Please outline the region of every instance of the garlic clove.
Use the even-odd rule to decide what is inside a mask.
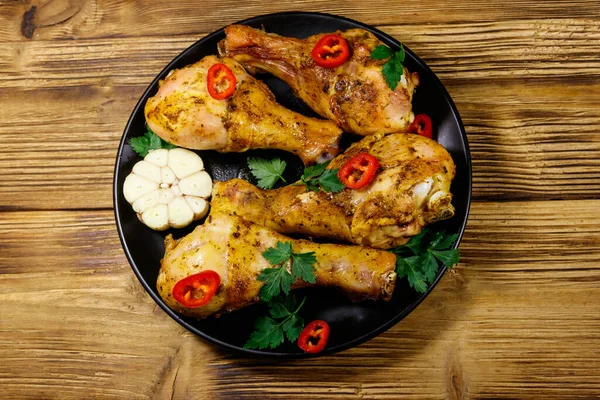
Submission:
[[[160,231],[165,230],[169,228],[169,214],[167,205],[158,204],[142,213],[142,222],[152,229]]]
[[[176,180],[177,179],[175,174],[172,169],[168,166],[163,166],[160,170],[160,172],[161,182],[167,184],[173,184]]]
[[[131,204],[139,198],[148,193],[158,188],[158,183],[150,181],[136,174],[132,173],[126,177],[123,187],[123,193],[126,200]]]
[[[157,150],[152,150],[145,156],[144,160],[153,164],[159,167],[163,167],[167,165],[169,157],[168,158],[169,153],[169,149],[155,149]]]
[[[133,210],[137,213],[142,213],[148,209],[158,204],[159,202],[159,190],[155,190],[139,198],[132,204]]]
[[[178,197],[173,200],[167,205],[168,209],[169,221],[170,226],[176,228],[181,228],[186,226],[190,224],[194,217],[194,214],[191,208],[187,202],[183,197]]]
[[[161,204],[168,204],[176,197],[170,189],[160,189],[157,191],[158,195],[158,203]]]
[[[135,174],[143,177],[153,182],[160,183],[161,177],[161,171],[159,167],[149,162],[142,160],[135,164],[132,171]]]
[[[204,167],[202,159],[195,153],[189,150],[181,148],[170,149],[168,166],[172,169],[179,180],[196,172],[203,170]]]
[[[198,197],[185,195],[184,197],[188,204],[191,208],[194,214],[194,219],[196,220],[204,217],[208,213],[209,207],[209,203],[205,199]]]
[[[201,171],[180,180],[179,183],[179,188],[183,194],[206,198],[210,197],[212,190],[212,181],[209,175],[206,171]]]
[[[174,184],[170,189],[174,196],[178,197],[182,196],[181,190],[180,189],[178,185],[179,184]]]

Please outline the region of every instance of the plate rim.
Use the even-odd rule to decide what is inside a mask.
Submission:
[[[274,18],[281,16],[303,18],[321,17],[344,21],[366,30],[399,46],[401,42],[390,35],[368,24],[342,16],[327,13],[302,11],[284,11],[253,16],[227,25],[204,36],[186,48],[175,57],[157,74],[144,91],[133,109],[129,117],[120,140],[113,171],[113,208],[117,231],[122,248],[131,267],[138,280],[157,305],[179,324],[203,339],[235,353],[254,356],[290,359],[309,358],[333,354],[359,345],[383,333],[395,325],[417,308],[432,291],[445,274],[448,268],[443,264],[436,278],[426,291],[407,307],[392,318],[378,327],[358,337],[347,342],[324,350],[318,354],[296,353],[290,353],[264,350],[246,349],[220,340],[203,332],[186,321],[177,313],[168,307],[164,301],[153,290],[143,277],[126,244],[122,225],[119,216],[117,176],[121,158],[126,143],[127,135],[133,124],[134,117],[144,105],[144,100],[155,85],[166,72],[183,57],[201,42],[222,34],[225,26],[233,24],[248,24],[266,18]],[[464,144],[468,192],[466,198],[465,218],[459,229],[458,238],[452,249],[458,248],[464,234],[469,217],[472,198],[472,164],[470,148],[464,125],[454,102],[447,90],[435,73],[413,52],[406,46],[402,44],[418,65],[429,73],[435,78],[432,84],[442,93],[450,108],[452,114],[458,123],[458,127]]]

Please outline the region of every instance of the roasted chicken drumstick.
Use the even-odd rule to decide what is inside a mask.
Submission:
[[[347,149],[345,153],[333,159],[327,168],[339,168],[351,157],[362,152],[367,152],[379,160],[380,170],[370,184],[360,189],[345,189],[338,193],[307,191],[304,185],[291,185],[272,190],[263,190],[243,180],[237,179],[215,183],[211,205],[213,212],[224,212],[237,215],[281,233],[326,238],[384,249],[388,249],[406,243],[410,237],[419,233],[426,224],[452,217],[455,211],[451,203],[450,185],[455,173],[455,166],[449,153],[437,142],[415,134],[396,133],[385,136],[375,135],[364,138]]]
[[[320,115],[336,123],[346,131],[362,135],[368,135],[380,132],[389,133],[406,131],[414,118],[411,104],[413,92],[418,83],[418,77],[416,73],[411,74],[406,68],[400,82],[394,91],[389,88],[382,74],[382,66],[386,60],[375,60],[370,57],[371,53],[381,42],[370,32],[360,29],[352,29],[336,33],[346,40],[350,49],[350,58],[342,65],[332,68],[324,68],[317,66],[311,56],[312,48],[325,34],[314,35],[304,40],[276,35],[242,25],[232,25],[225,28],[226,37],[219,45],[219,54],[233,57],[251,72],[261,71],[270,73],[288,83],[302,100]]]
[[[212,213],[203,225],[199,225],[193,232],[179,240],[174,240],[171,235],[167,236],[165,243],[166,249],[157,282],[157,287],[160,295],[171,308],[186,315],[202,318],[235,310],[258,301],[258,295],[262,282],[256,278],[263,269],[272,267],[261,254],[270,247],[275,247],[278,241],[292,242],[294,253],[316,252],[315,274],[317,286],[337,287],[355,300],[373,299],[378,300],[389,300],[393,292],[396,277],[395,268],[396,257],[392,253],[356,246],[329,244],[318,244],[303,240],[293,240],[268,229],[235,216],[219,213]],[[208,270],[216,272],[220,278],[220,285],[215,294],[206,305],[195,308],[186,307],[176,301],[172,294],[173,288],[177,282],[187,277]],[[292,289],[310,285],[301,281],[292,285]]]
[[[250,149],[267,148],[286,150],[298,155],[306,165],[330,159],[338,153],[338,144],[342,131],[332,122],[309,118],[288,110],[277,103],[274,96],[265,84],[248,75],[242,66],[232,59],[207,56],[198,62],[181,69],[173,71],[160,85],[157,94],[149,99],[145,106],[145,115],[148,126],[159,136],[170,143],[186,148],[203,150],[210,149],[222,152],[242,152]],[[220,100],[211,97],[207,89],[207,70],[216,63],[223,63],[234,73],[237,83],[235,91],[229,98]]]

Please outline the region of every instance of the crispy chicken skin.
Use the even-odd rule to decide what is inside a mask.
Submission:
[[[181,69],[173,70],[167,78],[160,82],[157,94],[148,99],[144,109],[147,124],[156,134],[166,141],[185,148],[203,150],[210,149],[222,152],[243,152],[249,149],[266,148],[286,150],[299,156],[306,165],[330,159],[338,153],[338,144],[342,131],[332,122],[306,117],[285,108],[277,103],[274,96],[265,84],[249,75],[240,64],[231,59],[208,56],[198,62]],[[214,100],[207,91],[206,77],[208,69],[215,63],[222,63],[229,67],[236,77],[237,86],[233,95],[225,100]]]
[[[335,194],[322,192],[306,191],[304,185],[292,185],[272,190],[263,190],[245,181],[238,179],[215,183],[211,207],[214,212],[224,212],[234,214],[284,234],[298,234],[313,238],[323,238],[339,240],[382,249],[388,249],[406,243],[410,237],[419,233],[425,225],[452,217],[455,210],[451,203],[450,184],[455,175],[455,166],[449,153],[438,142],[415,134],[396,133],[385,136],[379,135],[367,136],[330,162],[328,168],[338,168],[353,156],[361,152],[367,152],[379,159],[380,169],[372,182],[359,190],[345,189]]]
[[[275,232],[235,216],[213,212],[204,224],[196,227],[194,231],[180,240],[174,240],[170,234],[165,240],[166,249],[157,282],[157,287],[160,295],[171,308],[183,314],[201,318],[236,310],[258,301],[258,295],[262,282],[256,278],[263,269],[272,267],[262,255],[265,250],[276,245],[277,241],[292,241],[294,253],[315,252],[317,261],[315,265],[316,286],[337,287],[355,300],[371,299],[376,300],[389,300],[393,292],[396,277],[395,268],[396,256],[390,253],[363,247],[332,244],[318,244],[303,240],[293,240]],[[216,293],[206,305],[196,308],[187,308],[178,303],[172,296],[172,289],[176,282],[191,275],[199,273],[205,270],[212,270],[218,273],[222,282]],[[297,288],[310,285],[304,282],[296,282],[291,288]]]
[[[315,35],[303,40],[295,38],[284,37],[242,25],[231,25],[225,28],[226,38],[219,43],[219,54],[233,57],[252,73],[259,71],[271,73],[289,84],[298,96],[317,113],[341,126],[345,131],[363,135],[368,135],[380,132],[386,133],[403,132],[407,130],[414,118],[411,101],[414,90],[419,80],[417,73],[411,74],[406,68],[400,83],[394,91],[389,88],[382,74],[382,65],[388,60],[374,60],[370,56],[374,48],[382,43],[370,32],[360,29],[353,29],[338,32],[349,44],[351,56],[345,63],[335,68],[328,69],[317,66],[311,56],[311,51],[317,41],[326,34]]]

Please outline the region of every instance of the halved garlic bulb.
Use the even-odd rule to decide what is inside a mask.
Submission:
[[[126,177],[123,188],[124,197],[131,204],[139,219],[149,227],[155,230],[164,230],[170,227],[177,228],[182,228],[203,217],[207,214],[209,206],[206,199],[212,194],[212,179],[204,169],[203,161],[195,152],[181,148],[161,149],[150,151],[144,159],[135,164],[131,174]]]

